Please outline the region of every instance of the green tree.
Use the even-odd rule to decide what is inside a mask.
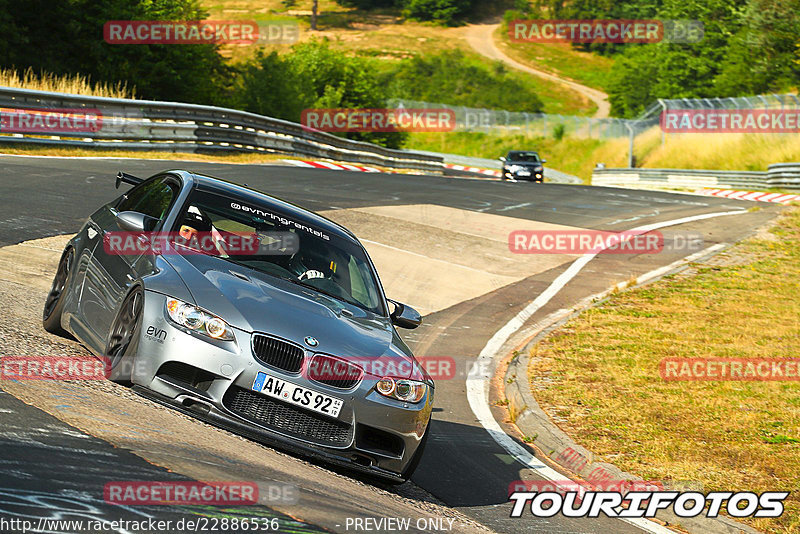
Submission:
[[[800,25],[800,0],[750,0],[743,15],[743,27],[733,36],[720,75],[715,79],[714,88],[719,96],[728,96],[762,93],[785,90],[800,84],[800,67],[795,62]]]
[[[403,15],[408,18],[425,21],[427,20],[441,22],[450,25],[455,24],[466,16],[473,6],[473,0],[403,0]]]
[[[238,105],[247,111],[298,122],[304,109],[348,108],[352,109],[385,107],[388,93],[386,87],[375,78],[373,65],[367,59],[349,56],[340,51],[332,49],[325,41],[314,40],[293,46],[292,53],[283,56],[273,53],[268,55],[260,54],[244,66],[237,87]],[[373,142],[389,147],[400,147],[407,136],[404,132],[353,132],[345,134],[348,138]]]
[[[24,2],[0,1],[0,30],[3,34],[3,44],[0,48],[0,66],[21,68],[32,67],[36,71],[43,70],[57,74],[84,74],[96,81],[116,83],[121,80],[136,88],[137,94],[143,98],[204,103],[222,103],[226,99],[232,72],[225,64],[214,45],[112,45],[103,41],[103,26],[109,20],[201,20],[207,16],[196,0],[108,0],[101,2],[90,0],[28,0]]]
[[[747,0],[667,0],[658,13],[658,18],[699,20],[704,23],[705,33],[703,40],[698,43],[679,43],[663,42],[654,44],[628,45],[613,66],[609,94],[613,116],[634,117],[658,98],[696,98],[716,96],[715,81],[726,58],[730,39],[742,26],[742,14]]]
[[[301,99],[295,90],[295,82],[294,75],[288,62],[274,51],[269,54],[258,52],[254,58],[241,67],[236,86],[235,98],[232,102],[233,106],[244,110],[263,115],[295,122],[299,120],[303,106]]]
[[[517,78],[509,73],[506,66],[498,62],[490,68],[482,62],[472,60],[459,50],[451,50],[434,55],[414,57],[401,63],[397,68],[384,74],[385,81],[391,88],[391,94],[396,97],[474,107],[484,107],[514,111],[539,112],[542,108],[542,102],[534,92]]]

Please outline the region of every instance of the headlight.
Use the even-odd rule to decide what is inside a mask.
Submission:
[[[201,309],[195,306],[173,298],[168,298],[166,304],[167,316],[176,324],[192,331],[200,333],[212,338],[222,340],[233,340],[234,336],[230,327],[224,320]]]
[[[543,167],[540,166],[535,168],[535,171],[540,172],[543,170]]]
[[[376,385],[376,391],[382,395],[405,402],[416,403],[421,401],[424,397],[428,386],[423,382],[403,379],[395,380],[390,377],[383,377]]]

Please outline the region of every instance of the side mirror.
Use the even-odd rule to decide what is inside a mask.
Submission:
[[[546,163],[546,161],[548,160],[544,159],[539,160],[542,162],[540,163]]]
[[[422,319],[419,313],[411,307],[396,301],[389,299],[388,300],[396,307],[390,316],[392,324],[401,328],[410,329],[417,328],[422,323]]]
[[[140,232],[149,231],[153,229],[158,220],[154,218],[139,212],[129,211],[123,211],[116,215],[117,225],[123,230],[134,232]]]
[[[505,162],[506,160],[506,158],[501,156],[499,159],[500,161]]]

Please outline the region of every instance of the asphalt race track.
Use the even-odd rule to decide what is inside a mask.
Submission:
[[[393,285],[411,305],[427,312],[420,329],[401,332],[419,356],[449,356],[466,369],[496,331],[518,313],[568,267],[572,258],[515,258],[501,240],[509,228],[537,225],[618,231],[701,214],[741,210],[741,214],[682,224],[669,230],[701,233],[705,246],[740,241],[777,214],[778,207],[761,203],[760,210],[749,212],[752,202],[660,192],[552,184],[511,183],[450,177],[363,173],[262,165],[242,165],[152,160],[67,159],[0,156],[0,248],[35,239],[74,233],[93,210],[118,195],[112,179],[119,169],[142,177],[171,168],[183,168],[242,183],[344,222],[364,240],[391,297]],[[296,457],[258,445],[147,401],[116,384],[25,384],[0,381],[0,515],[34,516],[83,505],[79,517],[179,517],[193,512],[182,509],[119,509],[103,504],[102,488],[105,481],[141,479],[253,480],[257,472],[262,480],[296,484],[301,490],[298,504],[263,502],[258,514],[280,518],[296,532],[317,531],[355,532],[344,523],[349,516],[454,518],[453,531],[482,532],[482,525],[495,532],[608,533],[641,531],[617,519],[509,518],[508,487],[513,480],[537,478],[536,473],[517,463],[480,425],[467,400],[464,375],[437,382],[434,422],[425,456],[411,483],[397,488],[381,488]],[[40,325],[41,310],[53,267],[21,271],[0,260],[0,304],[4,313],[0,333],[0,355],[87,353],[77,343],[45,334]],[[529,324],[600,291],[696,252],[666,249],[660,254],[608,254],[598,256],[530,319]],[[39,252],[51,262],[58,259],[57,246],[41,245],[18,257],[35,265]],[[418,261],[442,292],[440,301],[415,303],[432,294],[422,275],[412,270]],[[517,435],[502,408],[493,406],[494,417],[509,435]],[[490,276],[482,272],[494,260]],[[460,284],[461,275],[474,277]]]

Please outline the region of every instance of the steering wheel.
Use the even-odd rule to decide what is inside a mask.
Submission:
[[[306,266],[299,254],[295,254],[289,262],[289,270],[293,272],[299,280],[303,280],[323,278],[327,278],[324,272],[318,269],[314,269]]]
[[[299,276],[299,280],[318,279],[325,279],[325,274],[317,270],[309,269],[304,272]]]

